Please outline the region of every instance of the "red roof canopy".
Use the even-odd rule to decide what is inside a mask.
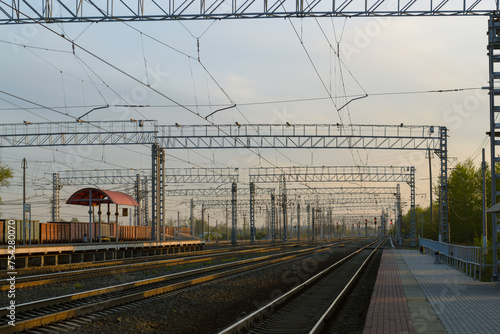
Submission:
[[[127,194],[119,192],[99,189],[95,188],[84,188],[76,192],[67,200],[66,204],[72,204],[76,205],[89,206],[89,198],[91,198],[91,205],[96,206],[101,203],[109,203],[114,204],[134,206],[138,206],[137,202],[133,198]]]

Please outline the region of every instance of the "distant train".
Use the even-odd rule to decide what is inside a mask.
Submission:
[[[25,237],[27,245],[29,243],[30,237],[29,227],[31,224],[31,244],[46,243],[82,243],[89,238],[89,223],[83,222],[72,222],[40,223],[38,220],[26,221],[26,229],[25,236],[23,234],[23,220],[18,220],[0,219],[0,242],[5,245],[9,239],[9,228],[10,230],[11,239],[15,236],[16,244],[22,244]],[[101,222],[100,226],[101,234],[101,240],[106,241],[140,241],[151,240],[151,226],[124,226],[120,225],[117,234],[116,223],[105,223]],[[160,236],[161,240],[178,240],[191,238],[190,228],[186,227],[164,227],[164,229],[160,229]],[[92,223],[92,238],[94,242],[99,240],[99,223]],[[9,221],[14,222],[9,224]]]

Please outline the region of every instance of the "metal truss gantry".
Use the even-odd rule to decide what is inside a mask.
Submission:
[[[164,125],[159,126],[158,141],[162,146],[169,149],[182,148],[200,149],[229,148],[349,148],[372,149],[411,149],[416,150],[439,149],[439,126],[370,125],[301,124],[291,125],[269,124],[259,124],[241,125],[232,124],[215,126],[209,125],[184,125],[180,127]]]
[[[325,198],[327,197],[320,198],[295,200],[291,200],[288,198],[286,203],[289,206],[302,203],[311,205],[315,204],[320,205],[326,205],[339,210],[343,208],[359,208],[383,207],[389,204],[394,204],[396,200],[394,196],[391,198],[383,198],[379,199],[371,197],[367,197],[351,196],[353,197],[337,198]],[[193,199],[193,204],[196,206],[204,205],[206,209],[211,208],[224,208],[230,206],[231,202],[231,197],[224,199]],[[263,208],[269,205],[270,203],[269,199],[264,199],[254,199],[253,208]]]
[[[52,199],[52,222],[60,222],[60,190],[65,186],[86,186],[90,184],[99,185],[117,185],[134,185],[134,196],[139,206],[135,211],[135,224],[139,226],[148,221],[147,210],[145,206],[147,203],[147,183],[150,178],[150,170],[134,169],[97,169],[93,170],[70,170],[58,172],[52,174],[52,188],[53,192]]]
[[[396,193],[396,188],[392,187],[336,187],[292,188],[288,187],[287,191],[290,196],[295,196],[319,194],[329,194],[333,195],[344,194],[385,194]],[[216,196],[230,196],[231,190],[230,188],[217,187],[215,188],[189,188],[167,189],[165,190],[166,196],[174,196],[178,197],[185,196],[199,197]],[[255,190],[256,195],[263,194],[269,194],[275,191],[275,188],[268,188],[256,187]],[[238,190],[239,195],[249,195],[250,193],[249,188],[243,188]]]
[[[315,166],[311,167],[282,167],[250,168],[249,171],[250,182],[261,183],[278,183],[285,174],[288,182],[388,182],[409,182],[412,167],[408,166],[401,167],[387,166]]]
[[[188,148],[207,149],[236,148],[352,148],[387,149],[410,150],[432,150],[441,157],[441,200],[440,231],[448,231],[447,174],[447,127],[423,126],[388,126],[354,125],[345,126],[341,125],[253,125],[187,126],[158,126],[155,121],[116,121],[105,122],[16,124],[0,127],[0,147],[74,145],[96,145],[145,144],[151,141],[169,149],[184,149]],[[442,242],[448,242],[448,234],[442,234]],[[342,177],[346,181],[357,181],[351,174],[350,179]],[[376,181],[379,176],[374,175],[372,180],[367,179],[364,181]],[[182,145],[173,145],[179,143],[182,139]]]
[[[163,240],[164,234],[161,233],[162,229],[165,225],[165,195],[164,191],[165,185],[165,154],[163,149],[156,144],[153,144],[152,149],[152,171],[151,175],[152,201],[152,219],[151,238],[156,241]]]
[[[170,184],[203,184],[207,183],[220,185],[216,188],[202,189],[169,189],[164,187],[163,191],[165,196],[182,196],[182,194],[192,195],[195,193],[204,193],[206,197],[209,192],[221,194],[220,190],[228,191],[221,185],[231,183],[232,187],[229,193],[225,195],[232,196],[236,199],[236,195],[232,192],[237,190],[236,184],[239,178],[239,168],[165,168],[165,185]],[[199,204],[192,199],[190,202],[190,220],[193,230],[192,232],[194,236],[194,207]],[[236,237],[237,217],[236,212],[232,211],[232,233],[235,237],[234,241],[236,244]],[[204,209],[208,207],[202,202],[202,235],[204,232]],[[231,206],[232,210],[236,210],[237,206]]]
[[[250,184],[257,183],[276,183],[284,181],[291,182],[361,182],[365,181],[376,182],[405,182],[411,187],[411,204],[410,208],[411,216],[411,245],[415,247],[415,170],[414,166],[408,167],[378,166],[324,166],[320,167],[299,167],[269,168],[251,168],[249,174]]]
[[[0,125],[0,148],[9,147],[57,146],[92,145],[115,145],[144,144],[150,146],[156,142],[157,130],[157,121],[146,120],[139,122],[126,121],[92,122],[53,122],[4,124]]]
[[[165,173],[166,183],[227,183],[238,182],[239,174],[239,168],[166,168]]]
[[[500,26],[500,17],[498,14],[490,16],[488,27],[488,45],[489,67],[489,88],[490,110],[490,124],[489,128],[490,142],[491,193],[491,204],[492,206],[500,202],[500,192],[497,188],[497,183],[500,179],[500,175],[497,170],[497,164],[500,163],[500,158],[497,154],[497,148],[500,147],[500,123],[498,123],[498,117],[500,114]],[[492,213],[492,253],[493,257],[492,261],[493,265],[492,280],[498,280],[498,249],[500,246],[498,243],[498,218],[496,213]]]
[[[288,198],[286,202],[288,206],[297,205],[298,238],[300,238],[300,206],[302,202],[305,205],[326,205],[340,211],[362,208],[383,206],[388,203],[392,203],[397,195],[397,188],[393,187],[342,187],[298,188],[291,188],[287,187]],[[165,190],[166,196],[197,196],[189,200],[191,211],[195,205],[201,206],[206,209],[209,208],[227,208],[232,205],[229,199],[231,195],[231,189],[216,187],[218,188],[181,189]],[[255,209],[266,207],[266,213],[270,204],[272,213],[268,218],[271,232],[269,233],[273,236],[274,222],[274,209],[273,203],[275,188],[256,188],[254,183],[252,183],[250,189],[244,188],[239,190],[239,194],[248,195],[250,200],[250,230],[251,242],[255,240],[256,231],[255,220]],[[266,199],[256,199],[257,194],[271,194],[271,203]],[[283,209],[284,200],[281,204]]]
[[[430,0],[412,0],[392,2],[381,0],[367,0],[327,1],[323,0],[305,1],[278,0],[273,2],[245,0],[227,2],[223,0],[176,1],[134,0],[125,0],[115,1],[111,0],[95,1],[72,0],[68,1],[57,0],[57,4],[53,0],[36,1],[4,0],[0,2],[0,23],[7,24],[16,24],[37,22],[44,23],[99,22],[142,21],[220,19],[282,18],[295,17],[320,17],[381,16],[431,16],[454,15],[487,15],[499,10],[498,2],[485,0],[468,0],[448,3],[448,1],[434,2]]]

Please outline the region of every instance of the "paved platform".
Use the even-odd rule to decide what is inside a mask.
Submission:
[[[500,325],[498,313],[500,309],[500,284],[494,283],[479,282],[444,264],[434,264],[434,256],[427,254],[423,254],[416,250],[384,250],[378,274],[365,324],[364,334],[385,333],[482,333],[500,333]]]
[[[16,255],[20,256],[25,255],[71,252],[87,251],[106,250],[122,250],[142,248],[174,247],[179,246],[199,245],[206,243],[202,240],[196,239],[194,240],[183,240],[153,241],[105,242],[101,243],[95,242],[92,243],[50,244],[16,245]],[[9,255],[7,245],[0,246],[0,257]]]
[[[366,319],[363,334],[400,333],[415,333],[401,278],[397,267],[394,252],[390,251],[384,250],[381,261],[369,308]]]
[[[434,264],[434,256],[420,253],[415,250],[402,250],[397,251],[405,261],[440,321],[448,333],[479,333],[483,334],[500,332],[499,312],[500,308],[500,283],[480,282],[444,264]],[[423,327],[421,334],[426,332]]]
[[[202,250],[205,243],[203,240],[173,240],[157,242],[149,241],[112,242],[94,243],[66,244],[51,244],[15,245],[15,261],[8,260],[9,250],[7,245],[0,247],[0,271],[9,268],[9,270],[21,270],[32,267],[53,266],[112,260],[119,260],[127,258],[181,253],[191,251]]]

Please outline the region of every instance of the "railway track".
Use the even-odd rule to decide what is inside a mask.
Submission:
[[[314,243],[308,242],[306,243],[295,243],[276,245],[249,245],[233,247],[234,246],[224,247],[213,247],[206,250],[180,253],[159,255],[139,256],[140,257],[127,258],[116,260],[106,260],[91,262],[74,263],[39,267],[21,268],[16,268],[17,276],[19,277],[50,273],[59,273],[65,271],[98,268],[137,263],[152,262],[164,259],[170,259],[174,257],[179,258],[185,258],[193,256],[210,255],[228,253],[236,251],[250,251],[271,246],[278,247],[292,247],[299,245],[316,244]],[[7,278],[6,274],[2,273],[1,278]]]
[[[326,251],[336,246],[328,244],[328,248],[324,246],[298,250],[282,254],[275,254],[229,263],[153,278],[80,293],[22,304],[16,306],[16,327],[7,325],[6,320],[7,308],[1,309],[0,333],[13,333],[49,324],[54,322],[97,312],[101,310],[126,304],[150,297],[175,291],[184,288],[258,268]]]
[[[220,251],[205,253],[208,255],[194,255],[189,257],[177,258],[171,258],[164,260],[159,259],[152,261],[126,264],[110,265],[105,267],[101,267],[68,271],[28,276],[21,276],[16,278],[16,289],[20,289],[50,284],[66,282],[74,280],[80,280],[86,278],[92,278],[104,276],[124,274],[134,272],[168,267],[201,263],[208,261],[220,260],[242,255],[264,253],[280,251],[285,252],[298,246],[301,244],[291,244],[289,245],[282,245],[275,247],[246,248],[244,249],[220,252]],[[9,284],[0,285],[0,291],[7,291],[11,288]],[[305,247],[305,244],[300,245]]]
[[[271,302],[223,330],[218,334],[243,333],[265,334],[278,333],[320,333],[329,328],[331,320],[339,309],[342,302],[354,286],[370,260],[385,241],[379,241],[368,245],[349,255],[288,292],[281,297]]]

